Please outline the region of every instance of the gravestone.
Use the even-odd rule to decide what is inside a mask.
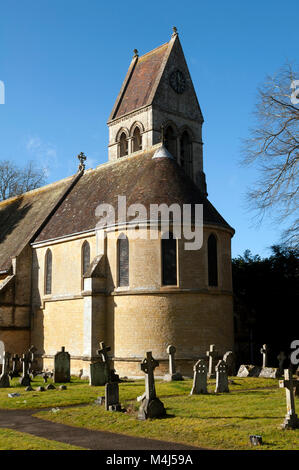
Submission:
[[[237,374],[237,377],[258,377],[260,374],[262,369],[260,366],[248,365],[244,365],[244,364],[240,366],[240,367]]]
[[[284,370],[284,363],[287,358],[287,357],[284,352],[285,351],[280,351],[279,355],[277,357],[279,364],[278,370],[280,375],[282,375]]]
[[[34,374],[34,373],[37,367],[36,359],[35,354],[37,350],[37,348],[34,348],[36,347],[32,345],[28,351],[29,363],[29,374],[35,375]]]
[[[121,411],[121,406],[119,402],[119,386],[117,382],[113,382],[113,383],[110,382],[105,384],[105,405],[106,411]]]
[[[11,355],[9,352],[4,352],[3,356],[2,369],[2,373],[0,377],[0,388],[8,388],[10,387],[9,372],[9,363]]]
[[[0,375],[2,372],[2,367],[4,355],[5,350],[5,346],[3,341],[0,341]]]
[[[167,348],[167,352],[169,356],[169,373],[164,376],[164,380],[169,381],[174,381],[183,380],[183,378],[180,372],[176,372],[175,357],[176,347],[170,344]]]
[[[110,370],[110,359],[108,353],[112,347],[106,346],[104,342],[100,342],[100,348],[97,352],[101,359],[101,361],[95,362],[90,365],[90,373],[89,384],[92,386],[100,386],[104,385],[109,382],[113,382],[118,381],[118,376],[115,375],[114,370]]]
[[[287,413],[284,421],[282,425],[282,429],[294,429],[299,427],[299,422],[298,417],[295,412],[294,386],[292,375],[292,369],[284,369],[284,380],[279,380],[279,388],[286,388],[286,395]]]
[[[224,393],[229,392],[228,381],[227,367],[226,363],[222,360],[220,360],[217,365],[215,369],[216,371],[216,384],[215,393]]]
[[[275,368],[266,367],[262,368],[260,373],[259,376],[259,377],[266,378],[277,378],[281,376],[279,369]]]
[[[20,375],[19,370],[20,360],[20,356],[19,358],[18,354],[14,354],[12,359],[12,363],[13,365],[11,375],[10,373],[11,378],[15,377],[19,377]]]
[[[218,353],[215,348],[215,346],[213,343],[210,347],[209,351],[206,352],[206,354],[209,359],[209,364],[208,377],[211,378],[215,378],[215,374],[213,366],[214,364],[213,360],[214,361],[218,355]]]
[[[262,367],[265,368],[267,367],[268,359],[268,354],[269,350],[266,344],[264,344],[262,348],[261,347],[260,351],[263,356],[263,363]]]
[[[65,351],[65,347],[62,347],[61,351],[57,352],[54,357],[54,380],[53,378],[54,383],[61,383],[70,382],[70,355],[69,353]]]
[[[30,359],[28,355],[28,353],[24,354],[23,354],[21,359],[22,365],[22,375],[20,379],[20,384],[23,386],[27,387],[31,385],[31,381],[29,373],[29,367]]]
[[[228,351],[224,354],[223,359],[227,366],[227,372],[229,376],[234,376],[235,374],[235,357],[233,352],[232,351]]]
[[[197,394],[206,394],[208,393],[207,388],[207,366],[205,360],[201,359],[196,362],[196,363],[193,368],[194,372],[193,382],[193,386],[191,390],[190,395]]]
[[[159,366],[159,362],[155,360],[152,356],[152,351],[146,353],[146,356],[140,365],[141,370],[146,374],[145,379],[145,383],[146,387],[145,394],[142,396],[141,403],[138,414],[138,419],[143,420],[150,418],[155,418],[167,415],[163,404],[156,396],[154,376],[154,369]]]

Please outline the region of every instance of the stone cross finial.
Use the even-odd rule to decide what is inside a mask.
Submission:
[[[174,25],[172,29],[173,30],[172,37],[176,36],[177,34],[178,36],[178,32],[176,27]]]
[[[268,348],[266,344],[264,344],[262,348],[261,347],[260,351],[263,356],[263,366],[262,366],[263,368],[267,367],[268,352]]]
[[[295,411],[294,388],[294,384],[292,376],[292,369],[284,369],[284,380],[279,380],[279,388],[286,388],[286,395],[287,413],[283,422],[282,427],[286,429],[293,429],[299,427],[299,421]]]
[[[210,378],[214,378],[215,376],[215,374],[213,370],[213,360],[218,356],[218,352],[216,351],[215,346],[213,343],[212,345],[210,345],[209,351],[206,352],[207,357],[208,355],[209,361],[209,366],[208,377]]]
[[[145,397],[149,400],[156,398],[155,386],[154,377],[154,369],[159,366],[159,362],[155,360],[152,356],[152,352],[150,351],[148,352],[147,352],[145,357],[140,365],[141,370],[146,374],[145,380],[146,386]]]
[[[175,346],[171,345],[170,344],[167,348],[167,352],[169,355],[169,374],[174,375],[176,371],[175,363],[175,359],[174,358],[176,350]]]
[[[87,158],[82,151],[77,157],[78,158],[80,163],[78,169],[80,171],[84,171],[85,169],[85,165],[84,161],[85,162]]]
[[[134,54],[133,58],[135,58],[139,56],[138,54],[138,50],[136,49],[133,50]]]

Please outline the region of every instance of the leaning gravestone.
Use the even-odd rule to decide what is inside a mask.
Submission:
[[[240,367],[237,374],[237,377],[257,377],[260,375],[262,368],[258,366],[250,365],[244,365],[244,364],[240,366]]]
[[[119,402],[119,386],[117,382],[109,383],[111,382],[105,384],[105,405],[106,411],[121,411],[121,406]]]
[[[54,359],[54,377],[53,379],[54,383],[61,383],[70,382],[70,355],[69,353],[65,351],[65,347],[62,347],[61,351],[56,353]]]
[[[208,377],[211,378],[215,378],[215,374],[213,366],[214,365],[214,361],[218,355],[218,353],[215,348],[215,345],[213,344],[211,345],[210,346],[209,351],[206,352],[206,354],[209,359],[209,364]]]
[[[232,351],[227,351],[224,355],[223,357],[223,361],[226,363],[227,367],[227,372],[229,376],[234,376],[235,374],[235,359],[234,354]]]
[[[284,369],[284,380],[279,380],[279,386],[286,389],[287,415],[286,413],[285,419],[282,425],[282,429],[294,429],[299,427],[299,420],[296,414],[295,410],[294,389],[294,384],[292,376],[292,369]]]
[[[229,392],[228,381],[227,367],[225,362],[222,360],[220,361],[219,361],[215,369],[216,371],[216,384],[215,393],[224,393]]]
[[[181,373],[176,371],[175,358],[175,354],[176,350],[175,346],[171,345],[170,344],[167,348],[167,352],[169,356],[169,373],[164,376],[164,380],[167,381],[176,381],[183,380],[182,374]]]
[[[141,399],[141,405],[139,409],[138,415],[138,419],[143,420],[150,418],[155,418],[166,415],[166,411],[163,404],[156,396],[154,376],[154,369],[159,366],[159,362],[155,360],[152,356],[152,351],[146,353],[146,357],[145,358],[140,365],[141,370],[146,374],[145,378],[145,382],[146,388],[145,393]]]
[[[9,362],[11,355],[9,352],[4,352],[2,366],[2,373],[0,377],[0,388],[6,388],[10,387],[9,372]]]
[[[193,368],[194,371],[193,386],[191,390],[190,395],[197,394],[206,394],[208,393],[207,388],[207,367],[206,363],[203,359],[199,359],[196,363]]]

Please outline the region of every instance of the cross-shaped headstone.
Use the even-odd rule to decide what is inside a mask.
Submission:
[[[107,347],[104,342],[100,342],[100,348],[97,352],[98,355],[100,355],[103,361],[109,364],[110,361],[107,353],[110,351],[111,351],[111,347]]]
[[[21,385],[26,386],[30,386],[31,381],[30,378],[29,374],[30,358],[28,352],[27,354],[23,354],[21,359],[22,365],[22,376],[20,380]]]
[[[293,429],[299,427],[299,421],[295,411],[294,388],[294,384],[292,376],[292,369],[284,369],[284,380],[279,380],[279,388],[286,388],[286,396],[287,412],[284,423],[283,422],[282,427],[286,429],[291,428]]]
[[[263,356],[263,366],[261,367],[266,368],[267,366],[268,352],[269,350],[266,344],[264,344],[262,348],[261,347],[260,351]]]
[[[154,369],[159,366],[159,362],[155,360],[152,356],[152,352],[150,351],[146,353],[146,357],[143,360],[140,366],[142,371],[146,374],[145,380],[146,388],[145,395],[146,399],[151,400],[155,398],[156,398],[155,386],[154,377]]]
[[[283,368],[284,362],[287,358],[287,357],[284,352],[285,351],[281,351],[277,357],[277,358],[279,362],[279,370],[282,374],[283,371]]]
[[[204,394],[208,393],[207,388],[207,366],[205,360],[201,359],[199,359],[196,363],[193,368],[194,373],[193,382],[193,386],[191,390],[190,395],[197,394]]]
[[[216,351],[215,346],[213,343],[210,347],[209,351],[206,352],[207,357],[208,355],[209,361],[209,366],[208,377],[211,378],[215,377],[215,374],[213,370],[213,360],[218,356],[218,352]]]
[[[171,375],[175,374],[176,370],[175,363],[175,354],[176,350],[175,346],[171,345],[170,344],[167,348],[167,352],[169,356],[169,374]]]

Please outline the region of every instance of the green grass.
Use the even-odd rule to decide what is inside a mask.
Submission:
[[[259,448],[276,450],[299,449],[299,430],[280,430],[286,411],[285,390],[278,388],[278,379],[248,378],[233,377],[229,394],[214,394],[215,380],[209,381],[209,395],[189,396],[193,380],[185,380],[181,382],[168,382],[156,381],[157,396],[163,401],[167,411],[167,417],[163,419],[142,421],[136,420],[139,403],[135,399],[144,392],[144,380],[120,383],[120,400],[127,409],[127,413],[118,413],[106,412],[103,406],[94,405],[97,396],[104,396],[104,387],[92,387],[86,382],[73,377],[66,391],[51,390],[44,392],[25,392],[22,386],[6,389],[0,389],[0,408],[31,408],[42,409],[35,416],[43,419],[95,430],[102,430],[136,436],[178,442],[211,449],[250,449],[249,434],[262,434],[264,445]],[[43,384],[42,378],[36,378],[32,384],[33,388]],[[8,399],[7,393],[18,392],[22,396]],[[84,407],[60,408],[66,405],[78,405],[85,403]],[[43,411],[42,408],[59,408],[59,412]],[[13,385],[18,381],[14,378]],[[297,409],[299,404],[296,397]]]
[[[23,433],[9,429],[1,428],[0,431],[0,450],[85,450],[81,448],[63,443],[62,443],[33,436],[31,434]]]

